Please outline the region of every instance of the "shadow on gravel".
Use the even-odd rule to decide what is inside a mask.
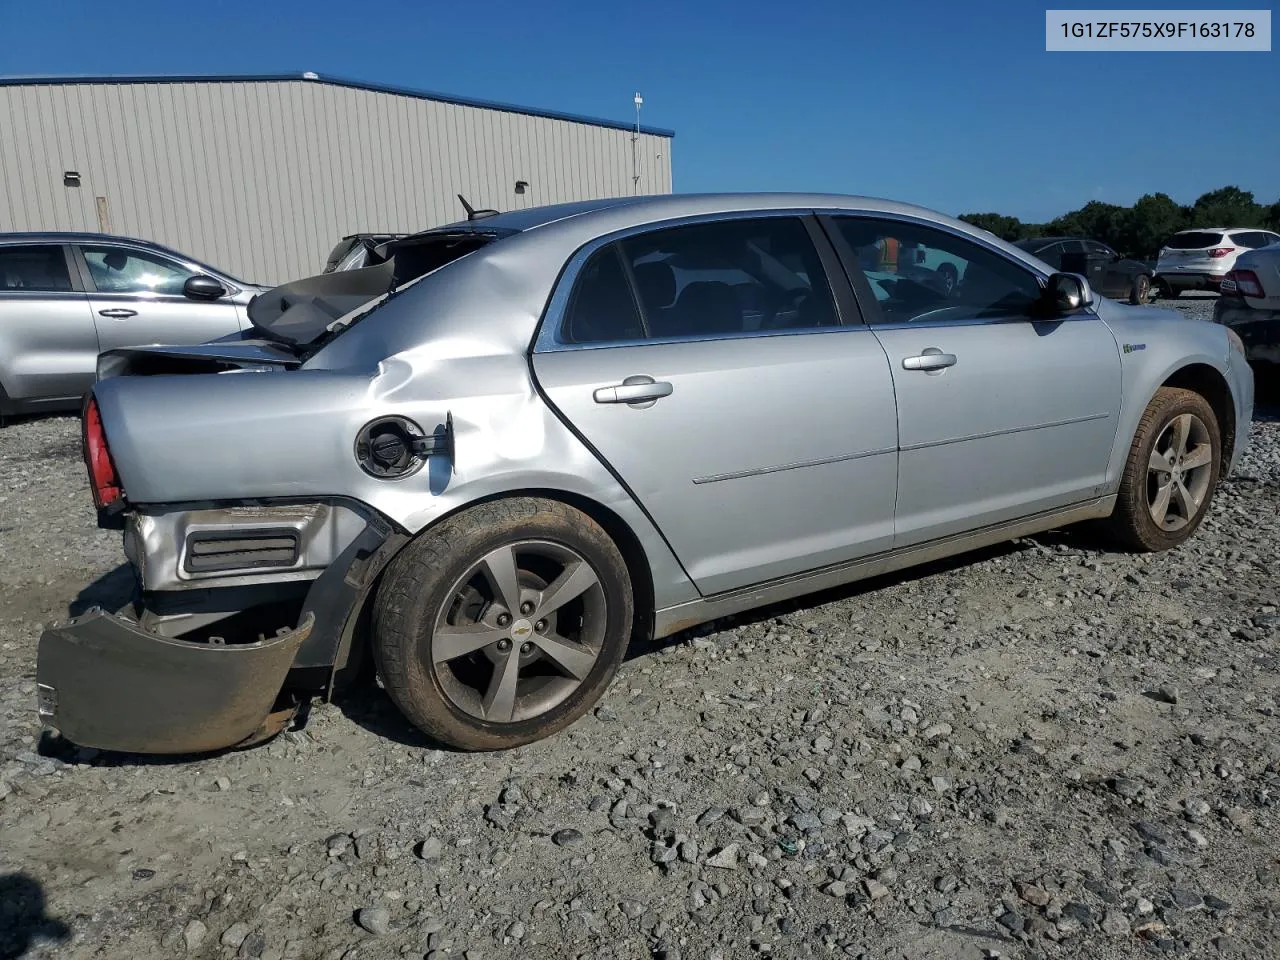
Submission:
[[[340,696],[335,696],[334,702],[347,719],[378,737],[387,739],[406,746],[434,749],[450,753],[461,752],[449,745],[434,741],[408,721],[390,699],[384,689],[371,679],[352,686]]]
[[[131,564],[124,563],[105,574],[82,589],[68,607],[68,616],[73,618],[81,615],[96,606],[111,612],[118,611],[132,600],[135,587],[135,579]]]
[[[0,960],[17,960],[25,955],[37,940],[61,942],[68,938],[70,930],[62,921],[46,916],[45,892],[37,880],[25,873],[0,874]]]
[[[746,626],[777,618],[795,617],[814,607],[855,598],[901,584],[960,569],[999,557],[1012,556],[1038,546],[1055,547],[1061,556],[1081,556],[1101,550],[1110,551],[1114,549],[1099,533],[1083,525],[1000,544],[904,570],[804,596],[721,619],[663,639],[632,642],[625,657],[629,662],[687,642],[691,636],[708,634],[735,626]],[[436,742],[427,737],[405,719],[383,689],[370,680],[355,685],[334,701],[347,718],[376,736],[389,739],[404,745],[454,752],[453,748]]]

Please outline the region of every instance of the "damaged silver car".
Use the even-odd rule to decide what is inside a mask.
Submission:
[[[370,247],[365,266],[297,281],[260,295],[249,308],[253,329],[210,345],[124,349],[104,354],[83,415],[85,456],[102,526],[119,528],[138,582],[135,600],[122,611],[94,611],[43,634],[38,663],[39,713],[79,745],[140,752],[195,752],[253,743],[284,727],[299,703],[331,695],[370,662],[403,714],[429,736],[464,749],[500,749],[544,738],[572,723],[600,699],[634,638],[660,638],[727,615],[996,542],[1087,520],[1102,520],[1122,543],[1139,550],[1172,549],[1193,534],[1248,438],[1254,385],[1237,336],[1223,327],[1094,297],[1084,277],[1060,273],[983,230],[913,205],[821,194],[676,196],[613,199],[489,214]],[[957,267],[955,284],[928,284],[891,264],[867,273],[862,262],[887,249],[911,248]]]

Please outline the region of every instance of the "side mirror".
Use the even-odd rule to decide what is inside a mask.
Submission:
[[[215,300],[224,296],[228,292],[224,285],[214,278],[207,275],[196,274],[188,278],[184,284],[183,293],[187,298],[195,300]]]
[[[1093,293],[1085,277],[1070,273],[1055,273],[1049,277],[1044,294],[1046,304],[1055,315],[1069,314],[1088,307],[1094,303]]]

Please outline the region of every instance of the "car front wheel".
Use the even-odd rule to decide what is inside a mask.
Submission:
[[[1186,541],[1198,528],[1209,508],[1219,478],[1221,463],[1221,442],[1218,421],[1211,406],[1201,395],[1186,389],[1164,387],[1159,389],[1140,420],[1125,468],[1114,513],[1109,523],[1116,538],[1133,549],[1149,552],[1171,549]]]
[[[504,749],[543,739],[573,723],[600,699],[622,660],[633,627],[633,597],[626,564],[609,535],[587,515],[560,502],[531,498],[515,498],[484,504],[461,513],[419,536],[392,562],[380,587],[373,614],[373,655],[389,696],[415,726],[442,742],[464,750]]]

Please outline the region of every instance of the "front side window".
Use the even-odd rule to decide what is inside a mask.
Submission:
[[[96,291],[106,293],[156,294],[179,296],[183,294],[183,285],[194,273],[175,262],[155,255],[121,247],[107,247],[81,246]]]
[[[834,222],[862,268],[880,308],[883,322],[968,320],[1026,316],[1042,294],[1036,276],[1015,262],[962,237],[921,224],[866,217],[836,217]]]
[[[1086,242],[1086,247],[1089,257],[1093,259],[1108,260],[1112,260],[1116,258],[1113,250],[1105,245],[1094,241]]]
[[[59,245],[0,246],[0,291],[27,292],[67,292],[73,289],[63,248]]]

